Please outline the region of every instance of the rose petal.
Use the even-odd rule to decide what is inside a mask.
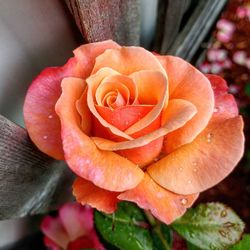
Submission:
[[[100,151],[89,137],[80,130],[80,118],[75,106],[75,102],[79,99],[85,88],[85,83],[83,80],[75,78],[65,78],[62,82],[62,94],[56,105],[56,111],[61,120],[63,148],[66,160],[71,169],[78,175],[92,182],[99,187],[112,191],[121,191],[133,188],[140,182],[143,177],[143,171],[133,163],[122,157],[112,152]],[[127,181],[123,181],[125,177]]]
[[[108,49],[102,54],[96,58],[96,62],[92,74],[100,70],[101,68],[106,67],[112,68],[113,70],[117,71],[121,74],[128,75],[143,70],[152,70],[159,71],[166,75],[164,68],[162,66],[152,53],[140,47],[122,47],[118,49]]]
[[[169,93],[170,99],[183,99],[188,101],[192,103],[196,106],[197,110],[197,114],[181,128],[167,135],[165,143],[165,150],[167,153],[171,152],[182,145],[190,142],[205,128],[212,116],[214,107],[214,98],[212,89],[211,85],[206,77],[189,63],[180,58],[171,56],[156,56],[162,64],[166,70],[168,74],[169,84]]]
[[[147,145],[149,143],[181,127],[195,115],[197,111],[195,106],[191,103],[187,101],[179,99],[174,99],[169,102],[167,109],[163,113],[161,119],[162,127],[158,129],[156,128],[152,129],[146,133],[143,133],[146,135],[139,136],[137,135],[138,138],[130,141],[115,142],[113,141],[98,137],[92,138],[96,144],[100,149],[112,151],[135,148]],[[113,120],[118,120],[117,118]]]
[[[60,219],[60,217],[56,217],[46,216],[43,220],[41,225],[41,229],[44,234],[56,244],[64,249],[66,249],[67,246],[70,240],[64,228]]]
[[[118,201],[117,196],[119,193],[115,192],[111,192],[100,188],[96,186],[92,183],[79,177],[75,180],[75,181],[73,185],[73,194],[76,198],[77,201],[83,205],[87,204],[94,208],[106,213],[112,213],[116,210]]]
[[[179,217],[184,214],[187,208],[191,206],[198,196],[198,194],[188,195],[189,196],[179,195],[171,192],[163,188],[153,181],[148,174],[145,174],[142,182],[138,186],[131,190],[124,192],[117,197],[121,200],[125,200],[137,203],[138,206],[146,210],[150,210],[153,215],[164,223],[169,224]]]
[[[75,242],[70,242],[67,248],[67,250],[77,250],[90,249],[101,250],[105,250],[105,249],[99,241],[96,233],[93,229],[87,236],[81,237],[74,241]]]
[[[61,94],[61,82],[64,77],[73,76],[81,77],[83,74],[82,70],[77,62],[75,58],[71,58],[64,66],[47,68],[40,73],[34,80],[29,88],[25,99],[24,108],[24,119],[27,130],[31,139],[41,151],[57,159],[63,159],[64,157],[62,148],[60,120],[59,119],[55,112],[55,104],[60,96]]]
[[[242,156],[244,147],[243,122],[241,117],[237,115],[237,117],[225,120],[221,120],[210,123],[204,131],[191,143],[183,146],[168,155],[149,167],[148,171],[151,177],[160,185],[174,192],[182,194],[190,194],[203,191],[217,184],[229,174],[234,168]]]
[[[51,250],[61,250],[61,247],[57,245],[54,241],[49,238],[45,236],[44,239],[44,245]]]
[[[125,132],[130,135],[135,133],[143,129],[152,123],[160,114],[163,108],[167,106],[168,100],[168,81],[166,76],[160,72],[147,70],[131,74],[130,76],[136,84],[138,89],[138,100],[140,104],[155,105],[153,109],[145,116],[140,120],[127,129]]]
[[[104,140],[105,136],[97,137],[92,138],[97,145],[105,143],[107,147],[108,146],[120,146],[120,148],[116,148],[117,153],[123,156],[141,167],[149,163],[156,157],[157,157],[161,150],[163,141],[163,137],[158,139],[149,141],[142,147],[138,147],[132,143],[128,143],[132,149],[127,149],[126,142],[115,142],[111,140],[119,141],[121,138],[115,138],[112,134],[111,136],[107,135],[110,140],[105,139]],[[105,107],[97,107],[101,111],[100,113],[105,120],[119,128],[125,129],[130,126],[146,114],[152,109],[152,106],[144,106],[140,105],[138,106],[132,105],[134,106],[128,106],[111,111],[111,110]],[[147,127],[143,129],[139,132],[132,135],[135,138],[143,136],[147,136],[151,132],[157,130],[161,124],[161,116],[160,116],[155,120]],[[108,148],[107,151],[114,151],[115,149]],[[100,131],[95,135],[101,135]]]
[[[123,75],[112,75],[105,78],[96,89],[95,94],[96,103],[100,106],[104,105],[104,100],[108,93],[114,91],[118,91],[126,100],[126,105],[131,104],[135,104],[137,101],[138,92],[137,87],[131,78],[128,77]]]
[[[109,108],[101,106],[96,105],[96,109],[103,119],[110,124],[122,131],[126,130],[129,127],[135,123],[143,117],[152,110],[154,106],[152,105],[131,105],[118,108],[114,110],[112,110]]]
[[[128,159],[142,168],[149,164],[156,159],[159,155],[161,151],[163,143],[163,137],[161,137],[157,139],[149,142],[147,145],[130,149],[121,150],[117,151],[117,153]]]
[[[83,93],[79,100],[77,101],[76,102],[76,108],[81,117],[81,128],[84,133],[88,135],[90,135],[92,127],[92,122],[91,113],[87,105],[87,88],[86,88]]]
[[[108,49],[116,49],[121,47],[118,44],[111,40],[106,40],[108,41],[97,42],[95,43],[85,44],[79,47],[73,51],[75,56],[80,64],[84,70],[83,78],[85,78],[89,76],[93,68],[95,63],[96,57],[100,55]]]
[[[213,120],[216,119],[223,119],[235,117],[239,114],[237,104],[233,96],[234,95],[228,94],[228,88],[227,84],[225,80],[219,76],[215,75],[207,74],[206,76],[209,80],[212,86],[214,92],[215,98],[215,105],[214,109]]]
[[[69,237],[70,241],[72,241],[80,237],[81,236],[86,235],[92,231],[93,227],[93,211],[91,208],[87,207],[83,207],[79,204],[75,203],[66,203],[64,206],[59,209],[59,215],[62,223]]]
[[[110,77],[112,75],[119,75],[119,73],[109,68],[103,68],[95,74],[90,76],[87,80],[88,86],[87,100],[88,106],[90,110],[92,113],[101,124],[103,127],[107,128],[114,134],[120,137],[130,140],[133,138],[116,127],[107,122],[98,112],[96,109],[94,99],[95,94],[97,89],[100,84],[106,77]]]

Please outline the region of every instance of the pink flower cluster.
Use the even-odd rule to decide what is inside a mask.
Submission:
[[[41,229],[45,236],[44,238],[44,242],[47,247],[52,250],[59,250],[63,249],[68,250],[78,250],[86,248],[92,248],[100,250],[104,250],[104,248],[99,241],[93,225],[93,209],[86,206],[84,207],[79,204],[75,203],[68,203],[59,209],[57,217],[47,216],[44,218],[41,224]]]

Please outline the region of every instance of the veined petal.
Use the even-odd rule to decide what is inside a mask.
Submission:
[[[110,191],[122,191],[133,188],[142,180],[144,173],[139,167],[126,159],[112,152],[102,151],[98,149],[94,143],[80,128],[80,117],[75,107],[75,104],[82,94],[85,88],[85,83],[83,80],[75,78],[65,78],[62,82],[62,94],[56,105],[56,111],[61,120],[63,148],[66,161],[71,169],[79,176],[92,182],[96,185]],[[125,177],[127,181],[123,181]]]
[[[100,211],[107,213],[112,213],[116,210],[118,201],[117,196],[120,194],[117,192],[113,192],[99,188],[92,183],[86,180],[79,177],[75,180],[75,181],[73,185],[73,194],[76,198],[77,201],[83,205],[87,204],[94,208],[95,208]]]
[[[188,195],[179,195],[171,192],[163,188],[153,181],[148,174],[145,174],[142,182],[138,186],[131,190],[124,192],[117,197],[121,200],[125,200],[137,203],[138,206],[146,210],[150,210],[153,215],[161,221],[167,224],[171,223],[176,219],[185,213],[186,209],[190,207],[198,197],[198,194]]]
[[[234,168],[242,156],[244,148],[243,122],[241,117],[237,116],[226,120],[212,121],[202,133],[190,144],[184,145],[150,166],[147,171],[156,182],[163,187],[176,193],[183,194],[190,194],[203,191],[217,184],[229,174]]]
[[[59,160],[64,159],[61,138],[61,127],[59,118],[55,112],[55,105],[61,94],[61,82],[63,78],[70,76],[83,77],[83,70],[77,62],[75,58],[71,58],[64,66],[47,68],[40,73],[34,80],[29,88],[25,99],[24,108],[24,117],[25,125],[28,131],[30,138],[41,151],[54,158]]]
[[[182,145],[189,143],[206,127],[208,123],[212,116],[214,108],[214,97],[211,85],[207,78],[200,72],[190,64],[182,59],[177,57],[171,56],[157,56],[158,60],[162,63],[168,75],[169,83],[169,99],[183,99],[188,101],[192,103],[196,106],[197,110],[197,114],[188,122],[184,126],[177,130],[167,135],[165,143],[165,152],[169,153],[173,151]]]

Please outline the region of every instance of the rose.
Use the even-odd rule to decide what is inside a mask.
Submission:
[[[92,248],[96,249],[101,250],[105,249],[100,242],[95,231],[94,226],[93,213],[93,209],[87,206],[83,207],[79,204],[75,203],[65,203],[59,210],[58,216],[53,217],[51,216],[45,216],[42,221],[41,225],[41,229],[44,234],[44,243],[49,249],[58,250],[62,249],[73,250],[79,250],[87,248]]]
[[[166,223],[170,223],[185,212],[186,208],[192,205],[199,193],[218,183],[230,173],[243,154],[243,123],[232,95],[227,93],[227,86],[224,80],[218,76],[204,75],[179,57],[154,55],[140,47],[121,47],[112,40],[79,46],[74,52],[75,56],[62,67],[45,69],[33,82],[29,89],[25,100],[24,109],[25,124],[31,138],[40,150],[57,159],[65,159],[70,168],[79,176],[73,185],[73,191],[78,201],[108,213],[115,211],[118,200],[126,200],[135,202],[142,208],[150,210],[159,219]]]

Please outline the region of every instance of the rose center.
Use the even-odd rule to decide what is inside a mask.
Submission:
[[[118,89],[114,90],[116,91],[111,91],[107,93],[104,97],[102,101],[102,105],[108,107],[112,109],[114,109],[127,105],[128,101],[125,96],[125,99],[124,96],[120,93]]]

